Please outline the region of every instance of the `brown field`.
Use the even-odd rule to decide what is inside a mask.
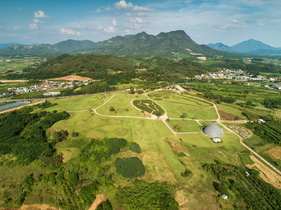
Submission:
[[[22,82],[26,82],[29,80],[0,80],[0,82],[6,83],[10,83],[8,82],[13,83]]]
[[[246,165],[246,167],[252,169],[252,168],[256,168],[260,171],[260,175],[259,176],[266,182],[273,185],[275,187],[281,189],[281,176],[274,171],[259,160],[254,156],[250,156],[250,157],[255,163],[251,165],[249,164]]]
[[[222,118],[226,120],[242,120],[245,119],[238,116],[221,110],[218,110],[219,114],[221,117]]]
[[[281,160],[281,147],[277,147],[273,148],[265,152],[267,154],[271,157],[275,159]]]
[[[75,75],[70,75],[62,77],[51,79],[54,80],[67,80],[71,81],[76,80],[92,80],[92,78],[87,77],[83,77]]]

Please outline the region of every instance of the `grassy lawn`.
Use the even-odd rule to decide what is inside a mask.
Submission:
[[[135,142],[139,144],[143,153],[137,154],[130,152],[122,152],[117,154],[113,159],[119,157],[127,157],[136,156],[141,159],[146,169],[146,174],[140,178],[148,182],[161,181],[165,181],[177,186],[184,194],[185,198],[189,203],[189,207],[195,209],[199,206],[208,206],[212,209],[216,204],[216,193],[212,185],[214,178],[211,174],[205,172],[201,165],[211,163],[217,160],[232,164],[241,165],[241,159],[238,154],[245,150],[240,144],[237,136],[227,131],[222,138],[222,143],[213,143],[210,137],[203,135],[197,122],[190,120],[170,120],[169,124],[172,127],[178,125],[182,126],[181,132],[198,132],[198,134],[186,134],[174,135],[161,120],[141,119],[127,117],[126,116],[142,116],[139,110],[133,108],[130,102],[134,99],[145,99],[145,95],[132,95],[118,94],[97,110],[101,114],[108,115],[110,106],[113,106],[117,111],[116,115],[125,116],[124,117],[104,117],[87,110],[91,108],[97,108],[113,95],[103,95],[81,96],[73,98],[60,99],[51,101],[59,104],[46,110],[70,111],[71,117],[67,120],[62,121],[55,123],[49,131],[65,129],[71,134],[73,131],[79,132],[79,136],[75,138],[70,137],[65,141],[58,143],[56,146],[58,152],[62,152],[66,161],[79,155],[79,151],[86,143],[88,138],[96,138],[101,139],[105,137],[112,138],[110,137],[124,138],[131,142]],[[174,116],[179,117],[185,111],[188,115],[192,113],[194,117],[206,119],[206,117],[213,119],[217,118],[214,108],[207,108],[211,106],[205,106],[196,108],[188,103],[188,100],[179,99],[186,102],[186,105],[182,104],[177,104],[160,100],[156,101],[167,109],[169,118],[172,112],[174,112]],[[189,156],[179,157],[172,149],[168,142],[178,141],[180,139]],[[127,186],[131,184],[127,180],[115,173],[115,168],[113,165],[110,173],[114,175],[115,184],[122,186]],[[192,175],[187,178],[181,176],[185,169],[192,170]],[[201,123],[214,123],[207,121],[201,121]],[[114,198],[111,191],[108,195]],[[183,107],[183,110],[178,111],[179,107]],[[195,100],[190,103],[196,103]]]
[[[180,116],[184,113],[186,113],[188,119],[209,119],[207,120],[217,119],[217,115],[215,109],[212,107],[207,107],[209,108],[203,107],[198,107],[190,106],[182,104],[170,103],[160,101],[156,101],[167,110],[168,116],[170,118],[180,118]]]
[[[162,101],[172,103],[180,104],[184,105],[188,105],[196,107],[208,107],[212,106],[211,104],[206,102],[199,99],[198,100],[193,98],[180,95],[176,92],[166,91],[158,91],[156,92],[152,92],[148,94],[148,96],[157,101]]]
[[[169,120],[168,124],[169,124],[172,129],[176,132],[200,132],[201,130],[200,126],[196,121],[190,120]]]
[[[109,101],[104,105],[98,109],[97,108],[97,112],[104,115],[117,116],[138,116],[143,117],[144,115],[142,112],[131,105],[131,101],[136,99],[140,100],[143,99],[148,99],[143,95],[135,95],[127,94],[123,94],[121,95],[116,95]],[[114,111],[110,111],[110,107],[112,107],[116,110]]]
[[[46,109],[46,111],[50,111],[54,110],[61,111],[80,111],[93,109],[101,105],[112,96],[109,94],[96,94],[91,96],[85,95],[79,96],[66,98],[62,99],[56,99],[48,100],[52,103],[57,103],[57,105],[55,106],[49,107],[51,108]]]

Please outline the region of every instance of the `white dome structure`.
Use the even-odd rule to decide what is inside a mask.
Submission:
[[[212,124],[209,125],[203,128],[203,133],[208,136],[211,137],[222,137],[223,135],[222,129],[216,125]]]

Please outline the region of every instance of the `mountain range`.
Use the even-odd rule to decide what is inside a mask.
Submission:
[[[214,49],[227,52],[243,54],[254,55],[280,55],[281,53],[281,48],[275,48],[260,41],[252,39],[249,39],[249,40],[239,43],[230,47],[221,43],[212,44],[208,44],[206,45]]]
[[[112,54],[122,56],[150,57],[155,56],[169,57],[178,60],[183,58],[196,59],[204,59],[204,57],[226,56],[235,56],[235,54],[270,55],[276,55],[281,54],[281,48],[275,48],[258,41],[251,39],[230,47],[221,43],[204,45],[200,45],[195,42],[182,30],[179,30],[166,33],[162,32],[156,36],[147,34],[146,32],[142,32],[135,35],[119,36],[113,37],[110,39],[100,42],[95,42],[87,40],[79,41],[68,39],[70,40],[63,41],[53,45],[48,44],[30,45],[21,45],[15,42],[15,45],[4,48],[6,49],[1,49],[5,44],[0,44],[0,50],[0,55],[28,55],[51,54],[61,54],[65,53],[76,54],[94,54],[98,55],[105,54]],[[14,43],[8,43],[7,45]]]
[[[4,49],[0,49],[0,55],[32,55],[45,54],[60,53],[83,54],[113,54],[121,56],[138,56],[145,57],[156,56],[171,57],[175,59],[187,58],[196,59],[201,56],[213,57],[216,55],[225,55],[228,53],[215,50],[205,45],[200,45],[195,42],[182,30],[174,31],[166,33],[162,32],[156,36],[148,34],[144,32],[128,36],[117,36],[105,41],[96,43],[88,40],[81,41],[67,40],[53,45],[45,44],[31,46],[19,45],[8,47]]]
[[[46,54],[67,53],[77,50],[79,50],[90,47],[92,47],[97,44],[96,43],[88,40],[80,41],[73,40],[69,39],[70,40],[63,41],[53,45],[48,44],[32,45],[15,45],[8,47],[4,49],[0,49],[0,55],[31,55]]]

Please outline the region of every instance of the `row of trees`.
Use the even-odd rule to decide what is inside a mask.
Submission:
[[[280,209],[281,207],[280,198],[281,194],[280,191],[271,185],[261,180],[258,176],[258,172],[254,170],[250,170],[250,175],[246,176],[245,171],[242,170],[234,166],[223,164],[219,162],[215,164],[207,164],[203,166],[205,170],[214,174],[218,179],[221,183],[214,182],[213,184],[214,188],[222,194],[231,195],[232,200],[235,201],[234,196],[239,200],[244,200],[247,209],[263,209],[267,210]]]

